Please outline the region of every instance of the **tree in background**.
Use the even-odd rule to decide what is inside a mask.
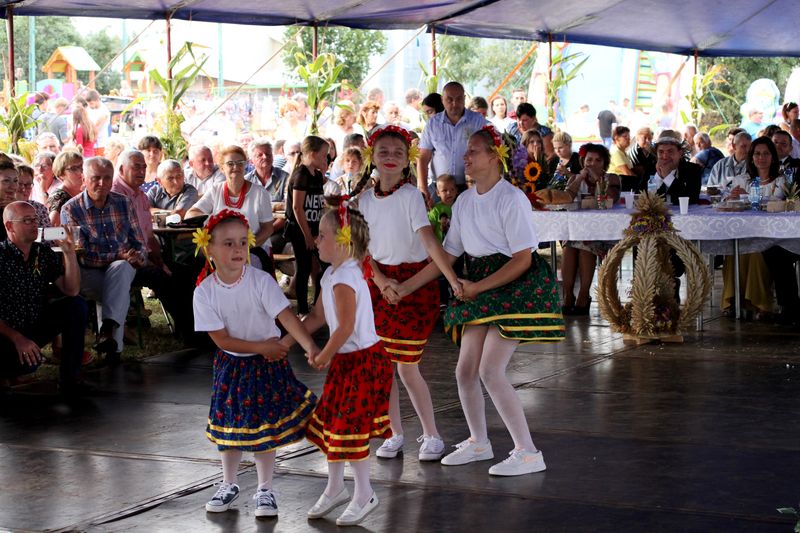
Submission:
[[[121,48],[121,43],[118,37],[108,35],[105,30],[82,37],[68,17],[36,17],[36,66],[40,69],[59,46],[83,46],[101,68],[107,64]],[[30,17],[14,17],[15,39],[15,67],[22,69],[22,79],[28,79],[29,27]],[[96,79],[96,88],[102,94],[106,94],[112,89],[119,88],[122,77],[118,71],[107,71]],[[0,34],[0,46],[4,52],[8,47],[7,33],[3,30]],[[88,72],[80,72],[78,76],[84,84],[88,84]],[[3,72],[7,71],[7,54],[2,52]],[[35,74],[37,79],[43,79],[45,73],[40,70]]]
[[[339,79],[347,80],[352,86],[358,86],[365,78],[369,70],[369,63],[371,56],[382,54],[386,49],[387,39],[380,31],[356,30],[339,27],[318,28],[318,53],[329,53],[335,56],[337,65],[344,65]],[[304,28],[299,35],[299,42],[292,40],[283,51],[283,61],[289,71],[296,72],[296,68],[306,63],[298,59],[298,52],[311,58],[313,33],[313,28]],[[286,27],[284,39],[291,39],[297,31],[297,26]]]
[[[461,82],[469,94],[475,95],[482,90],[486,91],[485,97],[495,89],[528,51],[531,45],[529,41],[470,38],[443,35],[437,37],[441,53],[446,59],[447,71],[454,81]],[[514,74],[500,94],[510,95],[512,88],[519,86],[527,89],[536,56],[532,54],[528,61]]]
[[[723,68],[722,77],[725,81],[719,85],[719,89],[730,95],[733,99],[711,99],[711,104],[705,119],[703,126],[713,126],[726,123],[733,123],[737,124],[741,122],[740,106],[746,99],[746,91],[750,84],[757,79],[764,78],[772,79],[783,93],[788,78],[792,69],[800,64],[797,58],[780,57],[770,58],[742,57],[727,57],[723,58],[700,58],[699,71],[706,72],[716,65]],[[772,117],[765,117],[766,121]]]

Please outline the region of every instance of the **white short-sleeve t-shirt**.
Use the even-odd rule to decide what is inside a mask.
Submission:
[[[364,279],[362,271],[356,261],[351,259],[346,261],[336,268],[332,266],[326,269],[321,281],[322,297],[326,320],[331,334],[338,328],[338,323],[333,289],[337,285],[345,285],[353,289],[356,295],[356,317],[353,332],[338,352],[347,353],[368,348],[374,345],[379,339],[376,333],[371,298],[368,286]]]
[[[534,249],[539,245],[533,225],[531,204],[522,191],[502,179],[484,194],[478,194],[476,188],[469,189],[460,195],[453,206],[450,227],[444,242],[444,249],[452,255],[459,256],[464,252],[474,257],[482,257],[498,253],[511,257],[514,253],[527,249]]]
[[[238,209],[227,206],[224,199],[223,189],[225,182],[213,184],[208,192],[201,197],[193,207],[208,215],[214,215],[225,209],[241,212],[246,218],[251,231],[257,233],[261,223],[273,221],[272,206],[269,192],[264,188],[250,183],[243,205]],[[261,246],[267,251],[270,247],[270,238]],[[231,201],[236,201],[237,197],[231,197]]]
[[[217,331],[224,328],[231,337],[248,341],[261,341],[282,336],[275,322],[278,315],[289,306],[289,302],[273,277],[265,272],[245,265],[243,278],[238,282],[230,285],[222,283],[215,274],[208,276],[195,290],[193,300],[195,331]],[[249,356],[253,353],[231,353],[237,356]]]
[[[359,195],[358,208],[368,223],[370,236],[369,251],[374,260],[382,264],[391,265],[424,261],[429,255],[416,232],[421,228],[430,225],[423,197],[416,187],[407,183],[387,197],[377,197],[372,187]]]

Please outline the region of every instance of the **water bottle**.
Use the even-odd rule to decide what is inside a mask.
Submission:
[[[751,204],[751,208],[754,212],[760,210],[761,195],[761,191],[760,178],[757,177],[752,180],[748,196]]]

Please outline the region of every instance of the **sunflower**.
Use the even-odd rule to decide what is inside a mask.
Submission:
[[[536,188],[535,189],[535,184],[532,182],[527,181],[522,184],[522,189],[525,193],[530,194],[535,192]]]
[[[206,228],[199,228],[193,232],[193,236],[192,241],[196,246],[195,253],[196,257],[198,253],[201,249],[205,253],[206,248],[210,242],[210,234]]]
[[[526,182],[533,184],[537,182],[541,174],[542,169],[540,165],[535,161],[534,161],[527,164],[524,169],[523,174],[525,178]]]

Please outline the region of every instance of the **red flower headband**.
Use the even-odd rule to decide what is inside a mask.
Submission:
[[[373,146],[375,141],[384,134],[388,132],[393,132],[401,135],[404,139],[407,145],[411,145],[412,141],[412,136],[408,130],[399,126],[393,125],[386,125],[376,130],[369,137],[367,141],[368,146]]]
[[[208,248],[211,238],[211,233],[216,225],[225,220],[231,218],[237,218],[242,222],[247,230],[249,247],[255,246],[255,237],[250,230],[246,217],[240,212],[228,209],[225,209],[208,218],[203,227],[194,231],[192,241],[196,246],[195,257],[201,250],[206,259],[205,264],[197,280],[196,285],[199,285],[214,269],[209,257]],[[249,262],[249,253],[248,255],[248,264]]]
[[[247,220],[243,213],[229,209],[223,209],[223,210],[214,215],[209,217],[204,224],[204,228],[210,233],[212,232],[214,227],[220,222],[228,218],[238,218],[244,223],[245,227],[249,229],[249,225]]]
[[[490,133],[493,139],[494,145],[497,147],[501,146],[502,142],[500,135],[496,129],[492,124],[488,124],[481,128],[481,131],[486,131]]]

